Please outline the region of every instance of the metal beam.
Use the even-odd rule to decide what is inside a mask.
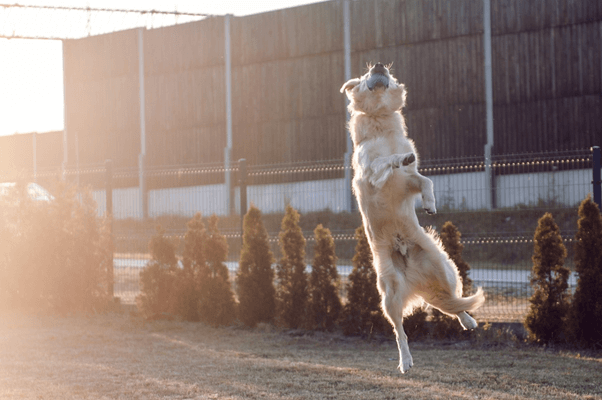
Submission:
[[[226,15],[224,20],[225,38],[224,48],[225,54],[224,62],[225,66],[226,116],[226,134],[227,144],[224,153],[225,175],[225,185],[228,210],[229,214],[234,214],[235,210],[233,197],[234,197],[231,175],[231,162],[233,141],[232,136],[232,107],[231,84],[231,50],[230,27],[231,14]]]
[[[483,0],[483,15],[484,37],[484,55],[485,77],[485,92],[486,114],[486,143],[484,149],[486,179],[488,188],[487,201],[487,209],[495,208],[495,185],[492,164],[492,149],[494,145],[493,118],[492,80],[492,61],[491,38],[491,21],[490,0]]]
[[[353,146],[350,134],[351,133],[347,132],[346,143],[346,150],[344,158],[345,170],[345,205],[346,211],[351,212],[353,209],[354,201],[352,187],[352,162]],[[343,4],[344,32],[344,78],[345,82],[351,79],[351,50],[350,27],[351,23],[350,18],[350,7],[349,0],[345,0]],[[346,115],[346,129],[348,125],[350,117],[347,107],[349,103],[347,98],[345,95]]]
[[[63,139],[63,160],[61,166],[61,176],[64,181],[66,177],[66,171],[68,159],[68,140],[67,109],[67,77],[65,69],[65,58],[65,40],[62,41],[63,75],[63,92],[64,116]]]
[[[598,206],[602,212],[602,191],[601,187],[602,183],[601,174],[601,152],[599,146],[592,147],[593,159],[592,183],[593,199]]]
[[[146,137],[145,126],[145,83],[144,60],[144,28],[138,28],[138,62],[139,84],[139,98],[140,134],[140,150],[138,163],[139,165],[139,180],[140,202],[142,209],[142,218],[146,219],[148,215],[148,200],[146,191],[145,176]]]

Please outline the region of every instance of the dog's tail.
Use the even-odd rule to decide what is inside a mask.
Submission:
[[[450,296],[444,299],[438,299],[437,304],[431,304],[446,314],[454,315],[464,311],[474,311],[483,305],[485,298],[483,290],[479,287],[476,293],[467,297],[458,298]]]

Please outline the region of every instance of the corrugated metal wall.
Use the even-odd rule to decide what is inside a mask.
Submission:
[[[251,165],[319,160],[342,159],[346,147],[344,98],[338,91],[344,80],[343,29],[343,1],[334,1],[231,19],[233,130],[233,161],[245,157]],[[602,4],[597,0],[491,0],[492,24],[495,154],[584,148],[598,143],[602,133]],[[394,74],[406,84],[409,94],[405,112],[410,136],[414,139],[423,159],[483,156],[485,125],[482,0],[364,0],[351,2],[352,76],[363,74],[367,62],[393,62]],[[224,41],[224,17],[216,17],[197,22],[144,31],[144,55],[147,153],[146,166],[153,167],[223,162],[226,143]],[[69,166],[94,164],[113,158],[116,168],[137,166],[140,143],[138,52],[138,31],[133,30],[65,42],[66,106]]]
[[[232,23],[233,105],[233,159],[246,158],[250,164],[261,164],[315,160],[339,159],[343,157],[346,143],[344,99],[338,91],[343,82],[343,19],[341,2],[329,2],[234,19]]]
[[[0,137],[0,176],[12,177],[17,177],[21,173],[29,174],[34,169],[34,162],[33,158],[34,152],[34,134],[30,133],[28,134],[19,134]],[[56,169],[60,167],[62,159],[62,131],[35,134],[36,148],[36,166],[39,172]]]
[[[148,166],[177,165],[185,165],[223,161],[223,150],[226,144],[225,121],[224,46],[224,17],[206,19],[199,23],[190,23],[176,26],[144,31],[144,51],[147,151],[146,162]]]
[[[81,165],[99,164],[112,157],[117,167],[137,167],[137,156],[140,148],[139,117],[137,31],[133,30],[120,32],[75,40],[66,40],[63,47],[65,86],[65,125],[67,130],[68,166],[75,167],[78,156]]]
[[[482,155],[486,139],[485,130],[484,70],[482,40],[482,0],[445,1],[441,0],[417,1],[389,1],[372,0],[352,2],[352,75],[364,73],[366,62],[393,62],[394,75],[405,84],[408,91],[408,104],[405,110],[409,134],[414,140],[423,159]]]
[[[532,152],[587,148],[593,145],[600,145],[602,134],[602,2],[595,0],[543,0],[533,1],[511,0],[492,0],[492,27],[495,153],[500,154]]]

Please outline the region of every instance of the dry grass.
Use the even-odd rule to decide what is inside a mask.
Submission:
[[[476,348],[468,342],[452,343],[411,343],[416,366],[405,376],[396,372],[396,349],[393,341],[369,342],[334,335],[317,333],[312,336],[297,336],[275,330],[268,326],[253,330],[234,328],[215,329],[199,324],[160,321],[147,323],[125,315],[98,316],[91,318],[66,318],[2,315],[0,325],[0,399],[243,399],[253,398],[284,399],[602,399],[602,359],[521,346],[516,347]]]

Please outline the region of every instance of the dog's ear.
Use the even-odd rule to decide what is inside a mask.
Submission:
[[[358,85],[359,85],[361,81],[359,78],[355,78],[348,81],[344,84],[340,90],[341,93],[343,93],[347,90],[350,90],[354,88]]]

